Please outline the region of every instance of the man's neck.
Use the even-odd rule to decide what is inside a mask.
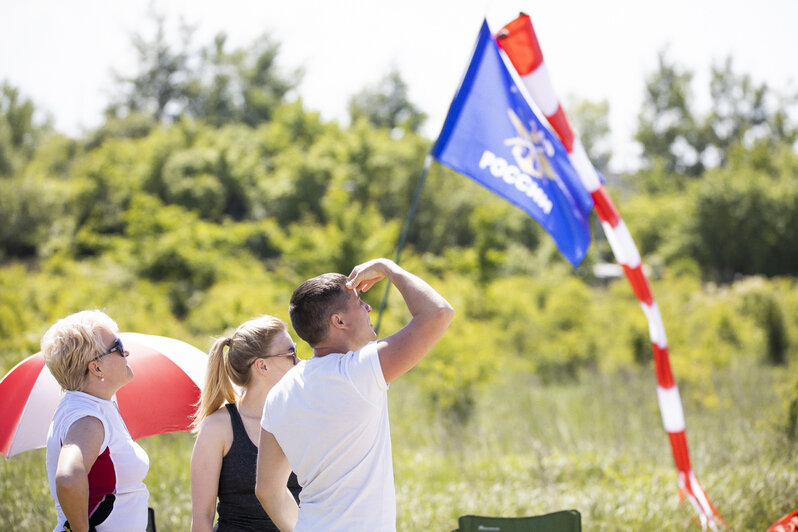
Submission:
[[[330,354],[339,353],[345,353],[349,351],[354,351],[364,346],[351,346],[341,343],[338,344],[322,345],[314,347],[313,350],[314,357],[320,358]]]
[[[335,353],[346,353],[349,349],[339,347],[327,346],[320,346],[313,349],[313,353],[314,357],[319,358]]]

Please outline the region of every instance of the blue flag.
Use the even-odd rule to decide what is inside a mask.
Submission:
[[[500,51],[484,21],[470,65],[452,104],[432,154],[439,162],[469,177],[520,208],[537,220],[554,239],[560,252],[576,267],[584,257],[590,244],[588,216],[593,206],[592,198],[581,184],[562,144],[540,121],[518,88],[500,55]]]

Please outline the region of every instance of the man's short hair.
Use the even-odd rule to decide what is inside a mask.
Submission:
[[[311,347],[315,347],[325,340],[329,330],[329,316],[345,309],[350,292],[344,287],[348,277],[337,273],[328,273],[310,279],[301,284],[293,293],[289,306],[289,313],[292,325],[298,336],[308,343]]]

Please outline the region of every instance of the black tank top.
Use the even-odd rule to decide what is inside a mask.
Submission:
[[[262,507],[255,494],[255,488],[257,461],[257,446],[250,440],[235,404],[227,404],[233,431],[233,442],[227,454],[223,457],[218,489],[218,521],[214,529],[219,532],[279,531]],[[292,472],[288,480],[287,485],[298,504],[300,489],[296,475]]]

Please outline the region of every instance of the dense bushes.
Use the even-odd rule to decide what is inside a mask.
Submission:
[[[230,122],[218,127],[186,117],[169,126],[143,120],[139,114],[117,117],[82,141],[55,135],[45,139],[14,174],[1,177],[0,198],[0,364],[4,370],[36,348],[43,328],[61,315],[88,307],[107,308],[124,327],[185,338],[205,349],[208,338],[260,312],[283,316],[291,289],[305,278],[326,271],[348,272],[355,263],[376,256],[393,256],[400,229],[416,188],[429,141],[406,129],[400,136],[361,119],[347,127],[325,122],[297,101],[273,106],[270,119],[253,126]],[[584,264],[574,271],[557,252],[551,240],[528,216],[463,176],[434,164],[421,195],[401,261],[427,276],[459,310],[451,331],[414,375],[428,403],[460,424],[470,418],[478,393],[501,371],[526,372],[544,383],[578,381],[587,371],[617,372],[652,364],[646,321],[626,280],[604,281],[594,278],[590,265],[611,258],[599,232]],[[666,327],[675,375],[689,393],[715,369],[743,357],[782,367],[795,362],[798,298],[794,280],[798,245],[798,158],[792,149],[759,145],[735,151],[728,164],[694,181],[674,180],[657,167],[621,181],[613,195],[640,247]],[[383,321],[384,333],[397,328],[407,317],[394,293]],[[367,295],[376,310],[382,289]]]

